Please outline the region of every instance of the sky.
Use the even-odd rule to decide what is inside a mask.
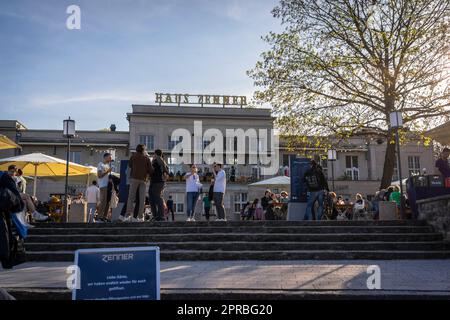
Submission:
[[[18,120],[30,129],[61,129],[63,119],[70,117],[76,120],[76,128],[82,130],[100,130],[116,123],[117,130],[129,130],[125,114],[131,111],[131,104],[153,104],[156,92],[175,93],[245,95],[250,99],[255,89],[252,81],[245,72],[253,67],[268,46],[261,38],[269,32],[281,30],[280,21],[272,17],[271,11],[277,4],[277,0],[39,0],[0,0],[0,119]],[[81,30],[69,30],[65,24],[70,15],[66,11],[69,5],[78,5],[81,11]]]

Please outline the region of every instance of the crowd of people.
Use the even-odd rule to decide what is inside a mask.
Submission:
[[[306,212],[304,218],[306,220],[320,220],[324,219],[335,220],[351,220],[357,218],[372,219],[377,220],[379,217],[380,209],[379,205],[380,201],[395,202],[397,209],[397,213],[399,216],[401,204],[403,204],[408,214],[410,214],[409,202],[405,193],[402,195],[398,186],[391,186],[386,189],[383,189],[375,193],[371,200],[359,193],[355,194],[353,199],[339,195],[334,192],[330,192],[327,181],[321,167],[312,159],[311,168],[304,174],[304,181],[309,194],[307,202]]]
[[[278,195],[273,192],[268,188],[261,199],[257,198],[252,201],[247,202],[243,207],[241,211],[241,220],[284,220],[286,219],[289,200],[289,194],[285,191],[283,191]]]
[[[152,157],[147,153],[145,145],[139,144],[128,162],[126,185],[126,200],[119,217],[119,221],[126,222],[140,222],[148,220],[157,221],[166,221],[171,218],[175,222],[175,211],[173,197],[169,195],[168,200],[164,199],[164,190],[170,174],[163,152],[157,148]],[[213,177],[210,181],[208,192],[203,192],[203,188],[198,171],[198,167],[194,164],[190,166],[190,172],[184,174],[184,180],[186,184],[186,222],[195,221],[195,210],[198,202],[203,201],[206,221],[210,219],[210,211],[212,206],[216,208],[217,221],[226,221],[226,214],[224,204],[224,197],[226,190],[226,174],[220,163],[214,163],[211,169]],[[119,181],[112,182],[111,154],[105,153],[102,161],[97,168],[98,181],[93,181],[91,186],[86,190],[86,194],[79,198],[84,198],[87,203],[89,222],[111,222],[111,210],[117,206],[119,190],[118,189]]]

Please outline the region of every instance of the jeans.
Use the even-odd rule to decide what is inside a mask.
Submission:
[[[196,203],[198,199],[199,193],[197,192],[187,192],[187,197],[186,201],[187,205],[187,217],[189,218],[193,218],[195,210]]]
[[[217,218],[220,219],[225,219],[225,210],[223,201],[224,195],[224,193],[218,192],[214,192],[213,195],[213,200],[216,208],[217,214]]]
[[[88,222],[92,222],[95,215],[97,204],[98,203],[88,203],[87,205],[88,221]]]
[[[153,216],[156,221],[164,221],[164,204],[163,193],[165,186],[165,182],[155,182],[150,184],[149,191],[149,196],[150,204]]]
[[[320,221],[322,217],[323,212],[324,192],[325,191],[322,190],[318,191],[310,192],[308,199],[304,220],[311,220],[312,218],[312,209],[314,205],[315,202],[318,201],[319,205],[316,215],[316,220]]]

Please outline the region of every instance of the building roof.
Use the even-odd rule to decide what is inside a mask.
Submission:
[[[76,132],[76,137],[71,139],[71,145],[106,146],[128,146],[129,142],[129,132],[125,131],[85,131],[81,130]],[[20,143],[22,145],[67,145],[67,138],[64,138],[62,134],[62,130],[26,130],[21,132]]]
[[[268,120],[272,121],[274,119],[271,114],[271,109],[265,108],[252,108],[230,107],[212,107],[190,106],[170,106],[148,105],[132,105],[133,112],[127,114],[128,120],[130,116],[141,116],[164,117],[202,118],[209,118],[207,117],[216,118],[245,118],[261,120]]]
[[[432,138],[436,141],[444,145],[450,145],[450,122],[448,122],[426,132],[426,135],[431,137]]]

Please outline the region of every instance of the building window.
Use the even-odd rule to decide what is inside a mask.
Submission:
[[[348,179],[356,181],[357,180],[359,180],[359,171],[358,156],[346,156],[346,168],[345,173]]]
[[[409,176],[420,175],[421,171],[420,162],[420,156],[408,156],[408,162]]]
[[[154,150],[154,136],[152,135],[141,135],[139,138],[139,143],[145,145],[148,151],[150,151]]]
[[[178,137],[179,138],[174,141],[172,140],[172,136],[168,136],[168,150],[170,151],[174,149],[177,144],[182,142],[183,138],[182,136]]]
[[[248,194],[246,193],[235,193],[234,198],[234,212],[236,213],[240,213],[245,206],[248,200]]]
[[[77,163],[77,164],[81,164],[81,152],[79,151],[73,151],[75,152],[70,152],[70,162]]]
[[[282,166],[289,166],[289,160],[290,154],[283,154]]]

